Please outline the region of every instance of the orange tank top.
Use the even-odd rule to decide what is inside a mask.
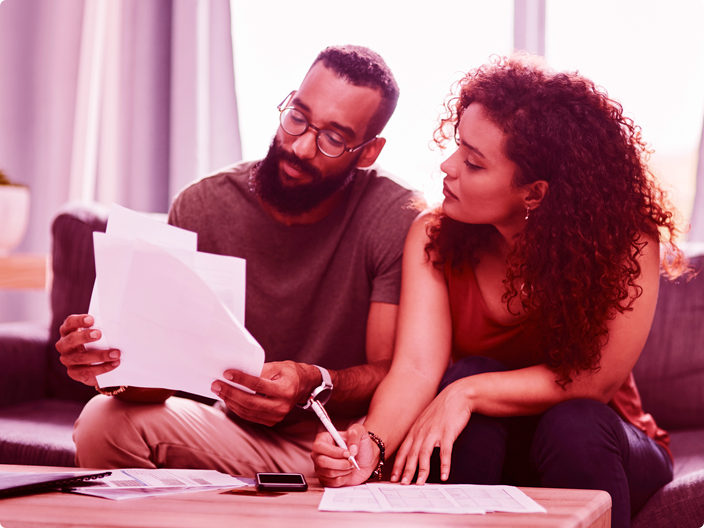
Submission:
[[[452,351],[453,362],[468,356],[483,356],[495,359],[511,370],[532,366],[540,362],[534,358],[542,357],[538,349],[538,343],[522,327],[520,323],[503,325],[492,318],[481,294],[473,269],[469,266],[460,271],[452,268],[448,263],[445,267],[445,276],[448,286],[453,330]],[[609,403],[621,418],[635,426],[664,447],[672,459],[668,446],[670,440],[667,432],[658,427],[653,417],[643,411],[640,397],[632,373],[631,373]]]

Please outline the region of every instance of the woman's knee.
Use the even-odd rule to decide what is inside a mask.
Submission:
[[[533,440],[533,454],[544,461],[550,455],[562,454],[575,460],[582,459],[588,460],[592,456],[601,456],[608,454],[618,456],[623,450],[623,443],[627,442],[620,417],[608,406],[595,400],[583,399],[575,399],[558,404],[544,413],[539,422]]]
[[[445,373],[443,377],[439,388],[439,392],[455,381],[467,377],[479,374],[490,372],[506,371],[507,369],[503,364],[498,361],[491,358],[480,356],[470,356],[462,359],[452,364]]]
[[[575,434],[585,431],[594,431],[595,427],[610,431],[618,426],[621,420],[614,410],[605,404],[591,399],[574,399],[557,404],[545,412],[539,422],[538,429],[564,431],[568,434]]]

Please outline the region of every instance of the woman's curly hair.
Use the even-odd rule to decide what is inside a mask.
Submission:
[[[580,371],[598,371],[601,347],[608,341],[608,322],[619,312],[629,311],[643,289],[635,283],[642,271],[638,259],[646,243],[644,235],[664,243],[663,269],[674,278],[686,269],[685,257],[673,242],[678,231],[672,206],[647,165],[651,152],[641,138],[641,129],[624,115],[622,107],[591,81],[576,73],[550,71],[537,57],[519,54],[510,57],[493,57],[489,63],[471,71],[457,83],[445,102],[445,112],[433,137],[442,149],[449,140],[458,140],[458,123],[465,109],[472,103],[483,105],[486,116],[505,133],[504,154],[519,167],[513,181],[517,188],[542,179],[549,183],[548,191],[538,208],[531,211],[524,230],[515,239],[515,248],[508,256],[503,303],[518,297],[528,315],[523,326],[539,340],[544,362],[558,374],[558,382],[564,387]],[[475,250],[482,248],[495,228],[489,225],[472,225],[453,220],[438,209],[427,227],[430,240],[425,251],[439,269],[447,262],[458,268],[472,262]]]

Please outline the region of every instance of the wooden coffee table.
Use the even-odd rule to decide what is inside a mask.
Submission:
[[[547,514],[536,513],[528,514],[493,513],[482,515],[442,515],[438,514],[356,513],[318,512],[317,507],[324,491],[316,480],[309,479],[309,490],[304,493],[290,493],[271,496],[259,496],[250,488],[241,489],[234,493],[210,491],[117,501],[79,495],[55,492],[0,500],[0,524],[3,528],[36,527],[142,527],[147,528],[240,527],[332,528],[455,527],[477,527],[610,528],[611,497],[604,491],[533,488],[520,489],[547,509]],[[36,472],[71,471],[76,468],[0,465],[0,471]]]

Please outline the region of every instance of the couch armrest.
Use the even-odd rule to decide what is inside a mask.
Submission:
[[[0,328],[0,408],[18,403],[45,398],[48,369],[47,360],[48,338],[48,329],[44,323],[1,323]]]
[[[681,278],[672,282],[663,277],[660,281],[660,288],[655,315],[648,339],[633,372],[642,400],[644,410],[653,415],[660,427],[670,430],[704,427],[704,323],[704,255],[691,257],[690,263],[699,274],[691,278]]]
[[[48,388],[47,393],[48,397],[86,402],[96,394],[94,388],[82,384],[73,380],[67,375],[66,368],[60,361],[60,356],[54,347],[59,338],[59,329],[66,317],[72,314],[87,313],[96,273],[94,264],[93,231],[105,231],[109,208],[95,203],[69,203],[64,206],[54,219],[52,226],[52,240],[53,282],[51,295],[52,321],[50,327],[48,357]]]

